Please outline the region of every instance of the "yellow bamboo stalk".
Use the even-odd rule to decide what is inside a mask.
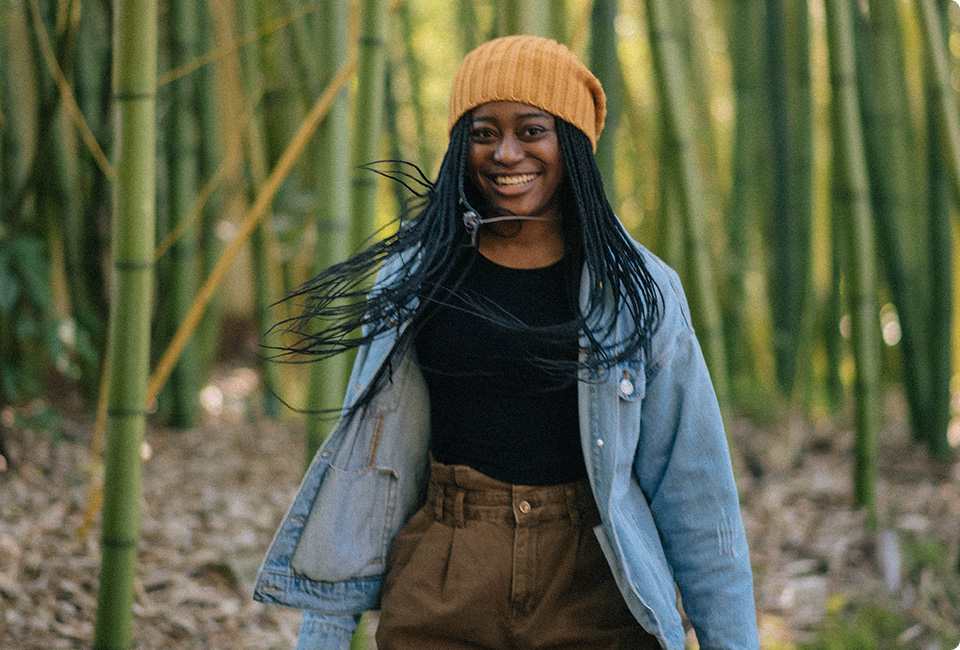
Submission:
[[[264,184],[255,201],[245,216],[238,233],[225,248],[216,266],[201,288],[189,312],[177,330],[148,382],[146,400],[148,404],[154,400],[168,378],[180,354],[199,323],[206,308],[237,255],[266,214],[271,203],[283,181],[306,146],[319,124],[325,116],[338,92],[349,80],[356,68],[356,52],[352,51],[349,60],[318,99],[311,111],[301,124]]]
[[[35,0],[30,0],[30,4],[32,19],[32,25],[47,67],[54,79],[62,98],[66,109],[72,120],[80,132],[83,142],[106,177],[111,181],[115,180],[115,171],[107,158],[88,125],[76,101],[69,83],[59,65],[47,32],[41,21],[39,3]]]
[[[306,4],[296,11],[270,22],[266,23],[256,30],[249,32],[230,42],[216,47],[210,51],[178,67],[168,71],[158,77],[158,87],[162,86],[188,74],[210,63],[215,62],[264,37],[283,28],[287,25],[300,19],[316,10],[318,6],[317,2],[312,4]]]

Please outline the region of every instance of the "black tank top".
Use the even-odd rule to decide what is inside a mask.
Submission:
[[[549,485],[579,480],[587,477],[579,437],[576,379],[568,363],[565,369],[550,368],[544,361],[576,361],[578,352],[577,332],[571,325],[563,335],[546,337],[505,328],[476,313],[477,300],[530,327],[570,323],[575,316],[567,298],[565,260],[539,269],[517,269],[500,266],[474,251],[460,258],[476,258],[456,296],[442,290],[443,303],[434,308],[416,340],[417,357],[429,389],[431,409],[432,453],[439,462],[467,465],[492,477],[512,484]],[[459,278],[458,268],[450,276]]]

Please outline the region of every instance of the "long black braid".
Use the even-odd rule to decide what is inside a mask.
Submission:
[[[374,242],[345,261],[326,268],[286,298],[304,300],[300,316],[278,323],[273,331],[295,339],[290,346],[265,346],[275,351],[274,359],[300,363],[322,359],[365,345],[392,328],[400,331],[395,345],[365,391],[345,411],[350,416],[366,405],[389,379],[395,362],[405,356],[434,308],[456,292],[471,265],[469,256],[477,254],[462,221],[464,213],[482,203],[467,177],[467,155],[471,116],[468,111],[451,129],[449,145],[434,184],[400,170],[374,171],[393,178],[424,199],[414,217],[408,218],[410,206],[402,206],[397,231],[381,240]],[[504,327],[552,339],[573,329],[584,333],[589,344],[581,360],[558,365],[555,370],[573,375],[586,368],[590,377],[642,352],[649,355],[650,339],[660,319],[661,295],[640,253],[621,226],[607,200],[589,139],[580,129],[556,117],[558,143],[567,173],[559,191],[567,193],[560,205],[576,206],[563,212],[565,248],[568,258],[567,297],[579,320],[566,324],[534,328],[519,323],[488,303],[461,296],[479,315]],[[604,345],[617,323],[610,316],[610,297],[614,314],[624,309],[636,327],[627,339]],[[385,260],[400,255],[399,272],[380,280],[375,290],[370,291],[373,279]],[[586,310],[581,312],[579,301],[580,269],[584,263],[589,269],[589,298]],[[449,277],[453,269],[462,269],[458,278]]]

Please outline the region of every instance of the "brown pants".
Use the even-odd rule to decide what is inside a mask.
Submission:
[[[379,650],[556,649],[659,649],[656,639],[644,631],[627,609],[592,530],[601,520],[586,482],[544,487],[511,485],[491,478],[469,467],[432,463],[427,501],[395,539],[389,557],[376,642]]]

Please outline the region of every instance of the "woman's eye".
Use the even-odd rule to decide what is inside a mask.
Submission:
[[[480,128],[471,130],[470,137],[475,140],[487,140],[491,139],[494,135],[492,130],[488,128]]]
[[[532,126],[524,127],[523,132],[526,137],[535,137],[540,135],[546,132],[546,129],[537,125]]]

